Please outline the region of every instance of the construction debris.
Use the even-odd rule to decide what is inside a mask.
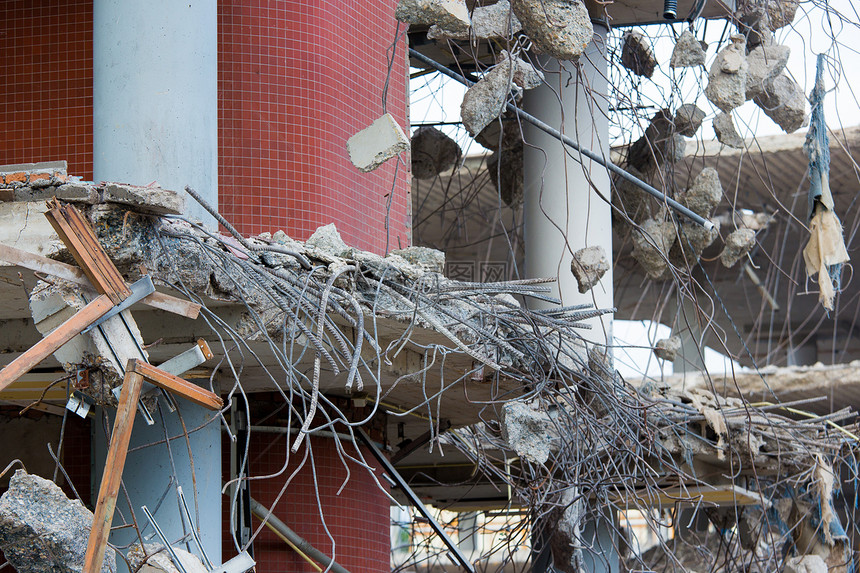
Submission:
[[[438,129],[428,126],[418,128],[411,138],[411,145],[412,176],[418,179],[430,179],[455,166],[460,160],[462,151],[456,142]]]
[[[613,204],[618,210],[635,223],[640,223],[651,217],[651,200],[647,195],[641,192],[640,188],[624,178],[617,176],[613,178]],[[640,180],[645,176],[634,167],[628,165],[625,169]],[[623,218],[613,212],[613,216],[619,224],[625,222]]]
[[[818,555],[803,555],[789,558],[786,562],[784,571],[787,573],[826,573],[830,570],[822,557]]]
[[[465,0],[399,0],[395,13],[395,19],[408,24],[423,25],[435,25],[452,35],[467,34],[471,24]]]
[[[470,33],[452,34],[451,31],[435,25],[428,30],[427,37],[431,39],[447,38],[461,40],[469,39],[470,34],[476,38],[483,39],[506,39],[511,37],[522,29],[522,25],[511,9],[509,0],[500,0],[494,4],[486,6],[475,6],[471,16],[471,26]]]
[[[593,246],[578,250],[573,254],[571,262],[571,270],[577,280],[579,292],[584,294],[600,281],[603,276],[611,267],[604,249],[600,246]]]
[[[793,80],[783,73],[775,78],[769,85],[764,92],[753,100],[765,113],[769,117],[787,133],[791,133],[802,127],[806,117],[806,97],[801,87]]]
[[[529,90],[539,87],[544,81],[544,77],[543,73],[530,63],[518,57],[513,57],[513,62],[512,79],[515,84],[524,90]],[[500,58],[502,60],[512,59],[510,53],[502,50]]]
[[[518,455],[535,463],[541,464],[546,463],[552,451],[557,450],[559,443],[559,437],[552,417],[535,403],[527,403],[517,400],[506,402],[503,408],[501,419],[502,437],[507,443]]]
[[[534,43],[536,48],[560,60],[572,60],[578,58],[586,49],[594,34],[589,14],[583,3],[578,0],[512,0],[511,5],[525,32]]]
[[[764,94],[769,88],[774,79],[782,73],[788,61],[791,49],[787,46],[775,44],[763,44],[756,47],[747,55],[748,71],[747,76],[745,98],[749,100]]]
[[[376,120],[368,127],[355,134],[347,140],[347,149],[352,163],[362,172],[371,172],[388,160],[409,149],[409,139],[391,114],[387,113]]]
[[[510,57],[503,57],[496,66],[482,77],[480,81],[468,89],[461,105],[461,116],[464,127],[474,136],[478,134],[494,120],[499,117],[504,110],[509,97],[518,97],[522,89],[513,81],[514,71]]]
[[[10,481],[9,488],[0,498],[0,546],[7,561],[20,573],[84,573],[84,560],[87,540],[93,520],[93,514],[78,500],[70,500],[57,485],[50,481],[18,469]],[[114,549],[109,549],[106,553],[104,563],[100,569],[101,573],[111,573],[116,570],[116,559]]]
[[[673,50],[670,61],[670,67],[675,68],[705,66],[706,57],[706,45],[698,40],[692,30],[686,29],[679,37]]]
[[[713,167],[705,167],[695,179],[692,186],[679,198],[679,202],[686,206],[696,213],[704,217],[710,217],[716,207],[722,199],[723,191],[719,178],[718,172]]]
[[[674,115],[666,108],[656,113],[642,136],[629,146],[626,159],[627,165],[647,177],[654,173],[661,166],[673,163],[683,158],[686,144],[683,136],[676,132]]]
[[[656,280],[665,279],[669,268],[668,257],[677,237],[674,223],[670,221],[660,221],[652,218],[645,221],[641,226],[641,230],[635,229],[633,233],[633,239],[634,249],[632,255],[639,263],[649,278]]]
[[[734,125],[731,114],[722,112],[715,116],[713,122],[713,126],[717,139],[723,144],[729,147],[740,149],[744,148],[744,141],[737,131]]]
[[[728,235],[725,242],[725,246],[720,256],[721,263],[727,268],[731,268],[755,246],[755,238],[756,234],[754,230],[745,228],[739,228]]]
[[[167,548],[160,544],[146,544],[143,549],[139,542],[131,546],[126,557],[133,571],[140,573],[209,573],[209,571],[197,556],[178,547],[171,548],[181,562],[185,572],[179,570],[172,560]]]
[[[748,68],[745,51],[745,38],[741,35],[732,35],[730,44],[719,52],[710,69],[708,83],[704,93],[714,105],[725,112],[729,112],[733,109],[742,106],[746,100],[746,87]]]
[[[655,344],[654,353],[656,357],[666,361],[674,361],[682,345],[681,337],[676,335],[668,338],[658,340]]]
[[[651,78],[657,66],[657,61],[652,48],[646,37],[641,32],[635,31],[629,31],[624,34],[621,56],[621,62],[623,66],[637,75]]]
[[[518,139],[513,146],[504,146],[490,156],[487,160],[487,168],[492,182],[498,191],[501,199],[508,206],[515,207],[522,204],[524,197],[523,190],[524,148],[522,139]]]
[[[413,246],[403,249],[399,249],[391,251],[390,255],[396,255],[401,257],[410,263],[423,269],[427,272],[436,273],[444,273],[445,265],[445,253],[435,249],[425,247]]]
[[[674,117],[675,129],[677,133],[687,137],[694,137],[706,115],[704,111],[699,108],[694,104],[683,104],[677,110]]]

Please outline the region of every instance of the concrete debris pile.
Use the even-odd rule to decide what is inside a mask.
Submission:
[[[92,526],[93,514],[78,500],[70,500],[56,483],[18,469],[10,481],[9,488],[0,498],[0,547],[7,561],[20,573],[83,573],[87,541]],[[116,570],[116,559],[114,550],[108,547],[101,573],[111,573]]]
[[[142,548],[139,542],[130,548],[126,557],[133,571],[140,573],[182,573],[173,562],[166,548],[160,544],[147,544]],[[181,562],[185,573],[208,573],[208,570],[197,556],[178,547],[171,548]]]

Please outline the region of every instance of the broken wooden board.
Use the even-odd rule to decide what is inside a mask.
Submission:
[[[185,380],[140,360],[130,360],[126,369],[133,370],[143,376],[145,380],[160,388],[167,390],[196,404],[212,410],[220,410],[223,406],[223,400],[215,394]]]
[[[662,489],[640,490],[626,494],[609,496],[609,501],[616,506],[626,506],[632,509],[636,509],[652,507],[663,508],[670,507],[674,504],[716,506],[731,506],[760,505],[766,509],[770,507],[770,502],[758,493],[733,485],[720,485],[716,486],[697,486],[685,487],[675,486]]]

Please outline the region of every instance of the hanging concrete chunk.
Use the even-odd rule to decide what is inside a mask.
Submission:
[[[536,68],[530,63],[518,57],[512,59],[513,64],[512,77],[514,83],[525,91],[539,87],[544,81],[544,76],[542,72]],[[503,60],[511,59],[510,54],[506,51],[502,51],[501,58]]]
[[[706,57],[705,50],[703,43],[698,40],[692,31],[688,29],[679,36],[670,59],[670,67],[675,68],[704,66]]]
[[[665,278],[668,267],[668,255],[676,239],[675,225],[670,221],[659,221],[652,218],[643,223],[641,230],[634,230],[632,237],[634,248],[632,255],[639,263],[649,278],[657,280]]]
[[[616,175],[613,179],[613,195],[612,199],[613,205],[635,223],[639,223],[651,217],[651,202],[648,195],[642,192],[641,188],[626,179]],[[629,165],[625,168],[630,174],[640,179],[645,179],[644,175],[635,168]],[[618,216],[613,208],[613,218],[619,223],[627,222],[622,218]]]
[[[723,144],[727,146],[739,149],[743,148],[744,144],[743,138],[739,135],[734,125],[731,115],[727,113],[721,112],[713,119],[713,126],[717,139]]]
[[[18,469],[10,480],[9,489],[0,498],[0,546],[7,561],[19,573],[82,573],[88,539],[94,515],[78,500],[70,500],[57,485],[50,481]],[[107,547],[101,573],[109,573],[116,570],[116,559],[114,550]]]
[[[699,108],[694,104],[684,104],[677,109],[674,119],[675,126],[675,130],[680,134],[687,137],[694,137],[706,115],[704,111]]]
[[[511,401],[506,403],[502,409],[502,437],[518,455],[532,462],[541,464],[546,463],[549,458],[550,453],[558,449],[559,443],[559,437],[556,423],[548,413],[534,405],[518,401]]]
[[[776,44],[758,46],[747,55],[748,71],[745,98],[749,100],[763,94],[777,76],[785,69],[790,53],[790,47]]]
[[[603,248],[599,246],[593,246],[578,250],[573,255],[571,263],[571,270],[578,283],[578,289],[580,293],[585,293],[598,283],[610,267],[609,261]]]
[[[670,262],[674,265],[681,268],[687,268],[695,264],[699,259],[704,249],[711,245],[719,235],[720,222],[716,220],[710,220],[715,226],[709,230],[700,225],[686,221],[679,221],[678,226],[678,239],[673,246],[670,252]]]
[[[461,116],[464,127],[474,136],[478,134],[494,120],[500,116],[512,91],[517,95],[521,89],[513,81],[512,64],[510,58],[504,58],[478,82],[467,90],[461,105]]]
[[[624,34],[621,57],[621,62],[623,66],[637,75],[651,78],[656,68],[657,62],[652,47],[644,35],[637,31],[629,31]]]
[[[502,200],[506,205],[514,207],[522,204],[524,196],[523,191],[523,143],[521,139],[516,144],[510,147],[506,146],[493,153],[487,161],[487,168],[492,182],[498,191]]]
[[[453,34],[467,34],[471,24],[468,9],[464,0],[399,0],[395,13],[395,19],[405,23],[419,25],[436,25]]]
[[[472,12],[471,21],[471,35],[480,39],[505,39],[510,38],[522,29],[522,25],[512,10],[509,0],[499,0],[498,2],[489,6],[476,6]],[[465,40],[469,38],[470,33],[455,34],[435,24],[428,31],[427,35],[429,39],[447,38]]]
[[[594,33],[589,14],[583,3],[577,0],[512,0],[511,4],[514,12],[522,24],[523,29],[539,50],[561,60],[571,60],[577,58],[584,52]]]
[[[718,172],[713,167],[707,167],[700,172],[694,181],[692,186],[680,197],[679,201],[684,205],[703,217],[710,217],[714,209],[719,203],[722,198],[723,190],[719,178]]]
[[[411,157],[413,178],[422,179],[430,179],[451,168],[459,162],[462,153],[460,147],[455,141],[439,130],[427,125],[416,130],[411,139]]]
[[[721,262],[725,267],[730,268],[734,266],[737,262],[749,252],[755,244],[755,231],[751,229],[741,228],[732,232],[726,239],[725,247],[720,255]]]
[[[806,97],[799,85],[793,80],[784,74],[775,78],[765,92],[753,100],[764,112],[769,117],[787,133],[791,133],[802,127],[806,117]]]
[[[818,555],[803,555],[789,558],[785,564],[785,573],[827,573],[831,570],[823,558]]]
[[[654,353],[656,357],[666,361],[674,361],[681,348],[681,338],[678,336],[671,336],[671,337],[663,339],[657,341],[654,348]]]
[[[746,100],[746,83],[748,66],[745,55],[745,38],[740,35],[732,35],[731,43],[718,54],[709,71],[709,78],[705,93],[708,99],[717,107],[725,112],[729,112],[733,109],[742,105]]]
[[[352,162],[361,172],[368,172],[373,171],[389,159],[409,149],[409,140],[391,114],[386,113],[375,121],[368,127],[352,136],[347,142],[347,149]]]

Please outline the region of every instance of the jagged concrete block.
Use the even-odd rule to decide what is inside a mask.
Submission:
[[[624,34],[621,56],[621,62],[623,66],[637,75],[651,78],[657,66],[657,61],[652,48],[646,37],[641,32],[635,31],[629,31]]]
[[[746,83],[748,66],[745,55],[745,38],[740,35],[732,35],[731,44],[719,52],[709,71],[709,78],[705,93],[708,99],[717,107],[725,112],[729,112],[733,109],[742,105],[746,100]]]
[[[679,36],[670,59],[670,67],[675,68],[705,66],[706,55],[703,43],[699,41],[691,30],[687,29]]]
[[[388,160],[409,149],[409,140],[401,128],[391,114],[387,113],[376,120],[368,127],[353,135],[347,142],[347,149],[352,163],[362,172],[371,172]]]
[[[87,544],[93,520],[93,514],[78,500],[70,500],[55,483],[18,469],[10,481],[9,488],[0,498],[0,546],[6,559],[18,573],[82,573]],[[116,570],[116,558],[114,550],[108,547],[105,552],[105,558],[100,572],[109,573]]]
[[[728,268],[732,267],[753,248],[756,242],[755,240],[756,234],[754,230],[745,228],[740,228],[732,232],[726,239],[725,246],[720,256],[721,263]]]
[[[739,149],[743,148],[744,144],[744,140],[738,133],[734,125],[731,115],[722,111],[713,119],[713,126],[717,139],[723,144],[727,146]]]
[[[319,227],[308,239],[305,243],[306,248],[335,257],[347,257],[354,253],[354,249],[350,247],[344,242],[335,225],[334,223]]]
[[[678,223],[678,238],[670,253],[670,262],[674,265],[683,268],[691,266],[699,260],[704,249],[711,245],[719,237],[720,220],[712,220],[714,227],[709,230],[698,224],[683,220]]]
[[[676,239],[676,233],[674,223],[670,221],[659,221],[655,219],[650,219],[641,224],[641,230],[635,229],[632,235],[634,248],[632,255],[650,278],[657,280],[664,278],[668,267],[668,255]]]
[[[451,168],[459,162],[462,152],[458,143],[437,129],[426,125],[416,130],[411,139],[411,150],[412,176],[418,179],[430,179]]]
[[[785,564],[785,573],[827,573],[829,570],[828,565],[822,557],[818,555],[805,555],[789,558]]]
[[[594,33],[589,14],[583,3],[578,0],[512,0],[511,5],[516,15],[522,24],[523,29],[539,50],[561,60],[571,60],[577,58],[584,52]]]
[[[499,0],[498,2],[489,6],[475,6],[471,16],[471,35],[480,39],[506,39],[521,31],[522,25],[512,10],[509,0]],[[427,36],[431,39],[447,38],[465,40],[469,38],[469,33],[455,34],[434,24],[428,31]]]
[[[756,46],[747,56],[748,69],[745,98],[750,100],[763,94],[777,76],[785,69],[790,53],[790,47],[782,45],[772,44]]]
[[[168,214],[182,214],[185,206],[185,198],[174,191],[155,186],[137,186],[119,183],[104,183],[102,197],[103,202],[123,204],[137,211],[161,215]]]
[[[181,573],[174,563],[166,548],[160,544],[145,544],[145,551],[137,542],[128,551],[127,558],[133,571],[140,573]],[[208,570],[197,556],[177,547],[172,547],[187,573],[208,573]]]
[[[687,137],[694,137],[706,115],[704,111],[699,108],[694,104],[684,104],[679,107],[674,116],[675,130],[680,134]]]
[[[656,343],[653,351],[656,357],[666,361],[674,361],[681,348],[681,338],[678,336],[671,336],[671,337],[659,340]]]
[[[692,186],[680,197],[680,202],[698,214],[704,217],[710,217],[714,209],[722,199],[723,191],[719,178],[718,172],[713,167],[706,167],[700,173],[694,181]]]
[[[518,57],[513,57],[506,51],[502,51],[501,56],[501,60],[510,59],[513,65],[512,74],[513,82],[525,91],[539,87],[544,81],[544,76],[542,72],[536,68],[530,63]]]
[[[510,401],[502,407],[502,437],[519,456],[536,463],[544,464],[549,458],[550,453],[558,448],[558,437],[555,423],[548,413],[529,404],[519,401]]]
[[[391,255],[397,255],[414,265],[421,267],[430,272],[444,273],[445,265],[445,253],[435,249],[425,247],[413,246],[402,249],[397,249],[390,252]]]
[[[806,117],[806,97],[799,85],[794,80],[783,74],[776,77],[762,95],[755,97],[754,101],[763,111],[769,117],[787,133],[791,133],[802,127]]]
[[[584,294],[599,282],[599,281],[610,268],[610,265],[606,253],[602,247],[598,246],[593,246],[578,250],[573,255],[571,263],[571,270],[577,280],[579,292]]]
[[[467,90],[461,105],[461,116],[464,127],[475,137],[494,120],[500,116],[512,91],[516,93],[522,90],[512,80],[512,63],[510,59],[503,59],[478,82]]]
[[[436,25],[451,34],[457,35],[467,33],[471,24],[468,9],[464,0],[399,0],[395,13],[395,19],[405,23],[419,25]]]
[[[492,182],[504,203],[509,206],[517,206],[522,204],[524,197],[523,182],[524,166],[523,162],[524,150],[521,138],[516,145],[510,146],[505,146],[493,153],[487,161],[487,168]]]

